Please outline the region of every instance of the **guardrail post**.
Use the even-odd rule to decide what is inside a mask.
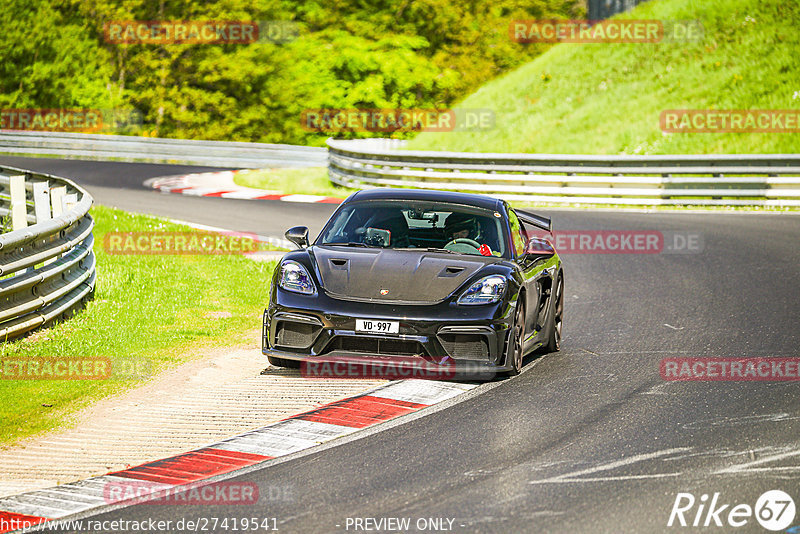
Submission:
[[[723,176],[722,173],[714,173],[712,176],[715,178],[720,178]],[[722,199],[722,196],[712,196],[712,199]]]
[[[78,198],[77,194],[70,194],[62,196],[62,211],[67,211],[78,202]]]
[[[50,196],[49,181],[39,181],[32,184],[33,191],[35,218],[36,216],[36,224],[52,219],[51,210],[51,203]],[[43,262],[43,265],[48,265],[54,262],[58,258],[52,258]]]
[[[56,187],[51,190],[51,194],[52,216],[56,217],[62,214],[64,210],[64,205],[63,200],[66,194],[66,187],[60,186],[61,187]]]
[[[32,183],[33,190],[34,206],[35,215],[37,224],[51,219],[51,209],[49,185],[49,181],[42,181]]]
[[[22,229],[27,227],[27,210],[25,184],[25,175],[9,176],[10,186],[10,192],[11,200],[10,204],[12,223],[12,229],[17,230]]]

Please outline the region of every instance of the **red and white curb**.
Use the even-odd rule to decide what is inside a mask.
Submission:
[[[175,456],[100,476],[43,490],[37,490],[0,499],[0,532],[7,532],[26,522],[31,525],[134,500],[142,494],[127,494],[119,488],[144,488],[152,495],[189,485],[303,450],[442,402],[475,388],[478,384],[468,384],[409,379],[389,383],[353,397],[340,400],[214,444]]]
[[[243,171],[221,171],[155,178],[145,180],[144,185],[165,193],[172,193],[193,196],[215,197],[252,200],[277,200],[302,203],[326,203],[339,204],[343,200],[339,198],[315,195],[297,194],[283,194],[272,191],[245,187],[235,183],[234,178],[237,173]]]

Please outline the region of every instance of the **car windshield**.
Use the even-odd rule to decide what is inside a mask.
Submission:
[[[444,252],[503,257],[508,249],[505,240],[501,214],[490,210],[451,203],[411,201],[371,201],[353,202],[346,206],[327,224],[316,244],[325,245],[390,248],[397,249],[439,249]]]

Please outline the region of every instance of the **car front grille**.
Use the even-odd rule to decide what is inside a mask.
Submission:
[[[310,324],[281,320],[276,324],[276,346],[288,348],[306,348],[311,346],[320,330],[321,326]]]
[[[446,333],[438,336],[443,347],[450,357],[454,359],[489,360],[489,346],[486,336],[478,334],[460,334]]]
[[[349,352],[368,353],[382,355],[404,355],[408,356],[425,354],[424,348],[419,342],[412,340],[378,338],[363,336],[338,336],[332,340],[328,347],[328,351],[339,350]]]

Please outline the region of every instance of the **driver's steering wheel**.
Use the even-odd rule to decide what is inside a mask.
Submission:
[[[455,238],[448,242],[444,247],[445,248],[451,245],[461,243],[467,244],[473,247],[477,250],[482,246],[476,241],[469,238]]]

